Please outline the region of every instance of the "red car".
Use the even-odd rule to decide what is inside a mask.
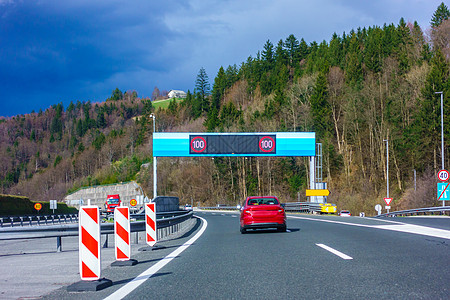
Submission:
[[[281,205],[277,197],[273,196],[251,196],[246,199],[241,209],[240,224],[240,229],[241,233],[245,233],[247,229],[270,228],[275,228],[279,231],[284,232],[286,231],[286,216],[284,208]]]

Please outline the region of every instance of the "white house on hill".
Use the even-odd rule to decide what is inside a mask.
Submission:
[[[168,97],[171,98],[186,98],[186,92],[179,90],[172,90],[168,93]]]

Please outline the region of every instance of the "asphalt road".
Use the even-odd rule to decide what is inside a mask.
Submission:
[[[101,275],[113,281],[113,286],[97,292],[69,293],[63,288],[46,295],[45,299],[103,299],[109,296],[113,299],[153,299],[367,299],[448,299],[450,294],[449,288],[450,270],[450,231],[442,229],[449,228],[450,218],[393,218],[383,220],[353,217],[349,218],[297,215],[288,218],[288,232],[280,233],[270,230],[261,230],[241,235],[239,231],[238,213],[204,212],[195,212],[201,218],[191,232],[177,239],[161,243],[166,249],[139,253],[134,256],[140,263],[134,267],[106,268]],[[433,230],[413,225],[424,223],[431,227],[435,221],[441,229]],[[166,264],[158,269],[161,263]]]

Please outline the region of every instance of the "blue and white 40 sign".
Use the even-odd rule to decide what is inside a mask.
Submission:
[[[443,182],[448,180],[449,178],[449,172],[446,170],[440,170],[438,173],[438,179]]]

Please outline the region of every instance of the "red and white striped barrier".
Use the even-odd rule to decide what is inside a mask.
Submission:
[[[131,251],[130,236],[130,217],[129,208],[124,206],[114,208],[114,220],[115,242],[115,258],[119,261],[123,261],[130,260]]]
[[[148,245],[152,247],[156,244],[157,240],[156,227],[156,207],[155,203],[148,203],[145,205],[146,223],[146,241]]]
[[[81,279],[91,281],[100,279],[101,270],[100,231],[100,214],[99,207],[89,205],[87,206],[81,206],[79,214],[79,263]]]

